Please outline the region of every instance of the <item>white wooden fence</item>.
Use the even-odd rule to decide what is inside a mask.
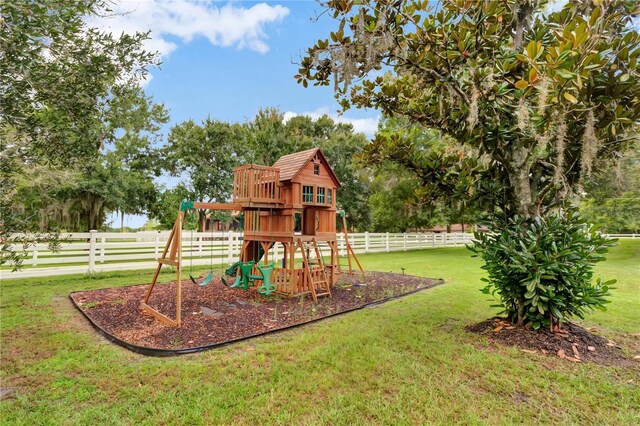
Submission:
[[[14,272],[6,268],[0,270],[0,279],[39,277],[70,274],[142,269],[151,269],[157,265],[155,259],[160,257],[170,231],[152,232],[120,233],[91,231],[87,233],[75,233],[61,236],[66,238],[59,251],[53,253],[44,243],[27,248],[21,270]],[[355,253],[366,253],[385,252],[444,247],[462,246],[472,241],[473,235],[468,233],[355,233],[348,236]],[[185,230],[182,235],[183,251],[183,266],[212,264],[215,270],[232,263],[239,258],[242,244],[242,232],[192,233]],[[339,234],[338,239],[341,255],[345,255],[343,235]],[[280,259],[283,253],[281,244],[275,246],[275,259]],[[327,245],[320,249],[326,254],[330,253]],[[22,250],[21,246],[16,246],[15,250]]]

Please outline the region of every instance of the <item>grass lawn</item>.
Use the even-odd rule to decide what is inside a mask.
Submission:
[[[559,358],[528,354],[515,349],[492,346],[486,338],[465,332],[464,326],[486,319],[494,314],[480,288],[481,265],[463,247],[360,256],[366,269],[399,272],[402,266],[407,274],[444,278],[447,284],[408,297],[309,326],[199,354],[164,359],[143,357],[102,340],[71,305],[67,296],[72,291],[149,282],[151,272],[111,273],[93,277],[73,276],[1,282],[1,386],[16,388],[15,398],[0,402],[0,421],[4,424],[189,424],[220,423],[261,424],[267,423],[352,424],[488,423],[640,424],[640,366],[629,368],[570,363]],[[597,266],[602,277],[619,279],[609,311],[590,315],[583,325],[596,326],[601,334],[623,345],[630,355],[640,354],[640,314],[640,241],[627,240],[611,252],[608,261]],[[164,274],[162,278],[169,281],[174,275]]]

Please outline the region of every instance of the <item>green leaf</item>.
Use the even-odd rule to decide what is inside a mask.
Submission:
[[[556,69],[556,74],[557,74],[566,79],[571,79],[575,77],[575,74],[567,70],[563,69],[559,68],[561,69]]]

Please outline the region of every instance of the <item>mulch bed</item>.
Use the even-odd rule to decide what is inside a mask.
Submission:
[[[586,329],[571,323],[564,323],[561,332],[551,332],[547,329],[535,331],[531,328],[516,328],[507,319],[496,317],[467,327],[466,330],[475,333],[483,334],[493,341],[504,345],[517,347],[527,353],[540,353],[552,356],[556,356],[575,363],[586,362],[594,362],[600,364],[628,366],[637,364],[625,357],[623,352],[617,344],[607,339],[592,333],[596,329]]]
[[[322,297],[315,305],[309,296],[290,298],[260,295],[254,287],[247,291],[225,287],[218,276],[207,286],[201,287],[188,280],[182,281],[182,326],[177,328],[166,325],[140,309],[140,302],[148,288],[147,284],[141,285],[76,292],[69,295],[73,302],[98,329],[111,339],[134,350],[148,348],[164,350],[155,355],[168,355],[175,351],[212,346],[290,327],[366,306],[378,302],[442,284],[442,280],[379,272],[369,272],[365,277],[345,275],[332,290],[332,298]],[[171,318],[175,316],[175,282],[156,285],[148,304]],[[153,351],[138,350],[153,356]]]

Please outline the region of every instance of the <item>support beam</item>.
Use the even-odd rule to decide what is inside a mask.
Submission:
[[[193,208],[196,209],[220,210],[241,211],[242,209],[242,204],[226,203],[215,203],[197,202],[193,202]]]

